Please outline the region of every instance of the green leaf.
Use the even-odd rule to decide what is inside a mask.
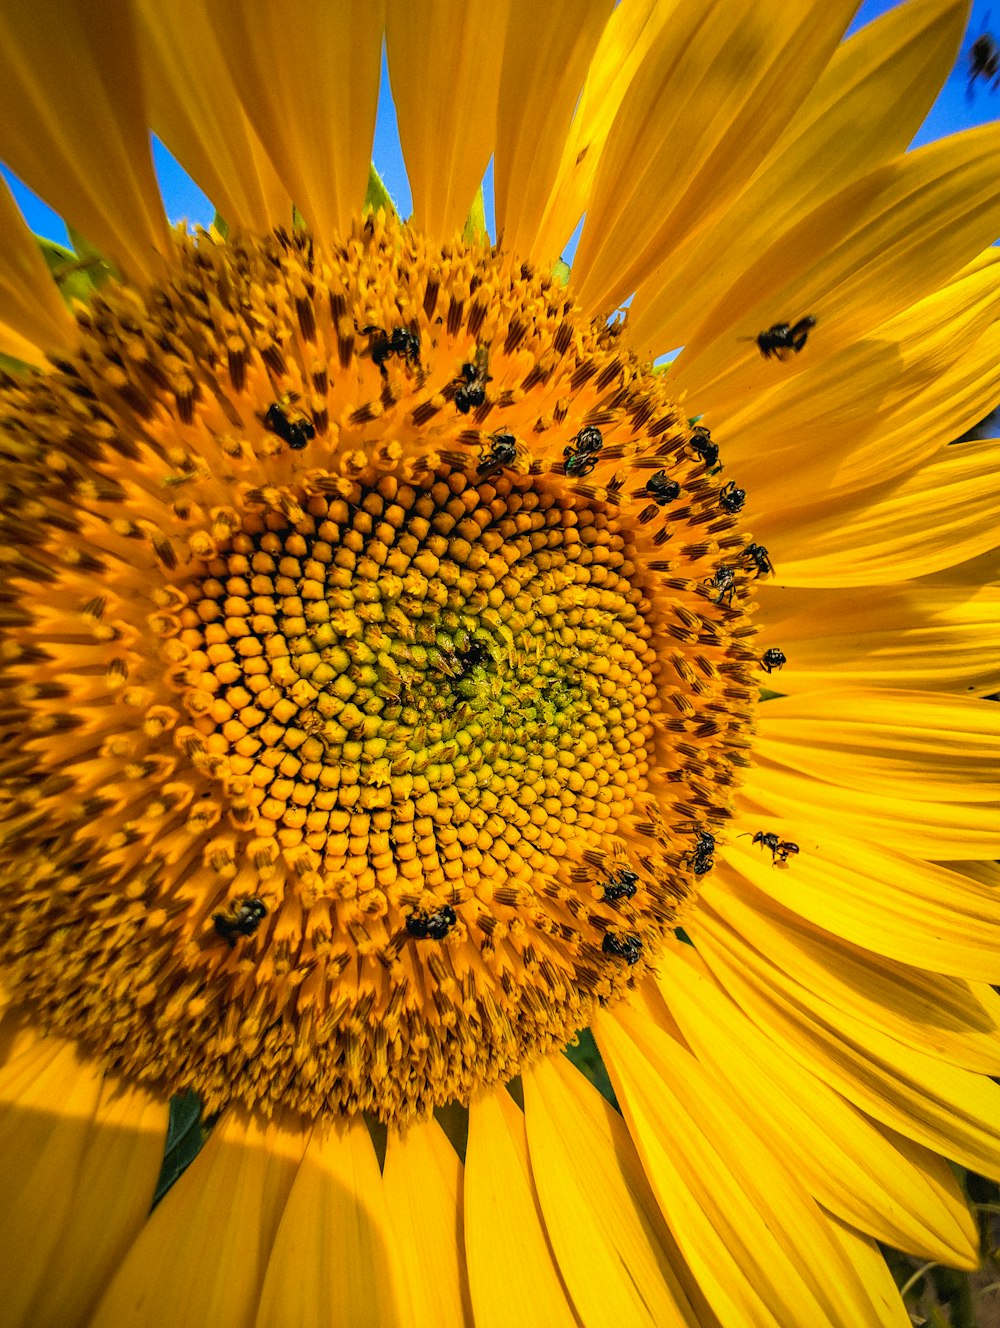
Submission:
[[[229,228],[228,224],[218,211],[216,210],[212,225],[224,239],[228,238],[229,232]]]
[[[465,223],[463,231],[463,241],[468,244],[489,245],[489,238],[486,226],[484,197],[482,187],[480,186]]]
[[[363,211],[377,211],[381,208],[385,210],[387,218],[392,218],[398,215],[397,210],[376,168],[371,164],[363,207]]]
[[[578,1030],[575,1040],[564,1048],[564,1053],[574,1066],[580,1070],[614,1108],[620,1112],[620,1108],[615,1095],[604,1063],[592,1033],[589,1028]]]
[[[555,264],[552,270],[552,278],[561,285],[565,287],[568,283],[571,269],[561,258]]]
[[[188,1091],[171,1097],[169,1108],[169,1120],[164,1157],[152,1204],[154,1208],[199,1153],[207,1137],[207,1131],[203,1128],[200,1100],[194,1092]]]

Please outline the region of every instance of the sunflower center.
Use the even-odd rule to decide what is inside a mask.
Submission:
[[[16,993],[51,1026],[85,1041],[116,1072],[200,1093],[210,1111],[236,1099],[267,1111],[280,1104],[310,1115],[368,1109],[385,1121],[405,1119],[509,1076],[586,1025],[595,1004],[616,1000],[642,975],[711,861],[746,747],[756,683],[748,596],[761,565],[737,525],[708,435],[679,416],[658,379],[628,355],[620,329],[583,319],[562,287],[492,251],[459,246],[437,251],[379,216],[324,253],[307,236],[178,241],[175,276],[159,291],[108,290],[81,319],[81,353],[46,375],[7,384],[0,399],[0,443],[10,463],[2,552],[13,588],[4,609],[4,780],[3,959]]]

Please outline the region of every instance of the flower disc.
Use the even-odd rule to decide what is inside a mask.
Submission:
[[[622,350],[613,325],[585,320],[560,285],[492,250],[456,245],[439,251],[380,215],[358,225],[342,247],[323,250],[306,235],[176,238],[176,265],[157,289],[108,288],[80,318],[80,353],[0,392],[0,443],[9,464],[3,505],[4,647],[3,961],[14,990],[49,1027],[83,1040],[114,1071],[171,1088],[193,1086],[210,1111],[236,1099],[266,1112],[281,1104],[310,1115],[369,1110],[385,1121],[404,1120],[509,1076],[540,1053],[563,1044],[648,969],[710,860],[746,750],[757,681],[749,587],[762,569],[722,492],[714,450],[667,397],[658,377]]]

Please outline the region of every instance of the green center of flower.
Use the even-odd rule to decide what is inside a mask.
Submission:
[[[586,1025],[595,1006],[619,998],[642,976],[706,870],[746,748],[757,678],[747,606],[757,566],[725,495],[708,438],[678,415],[658,379],[630,358],[618,329],[583,320],[562,288],[495,252],[459,246],[431,253],[413,233],[371,218],[342,247],[320,252],[308,237],[179,242],[175,278],[161,290],[110,292],[81,317],[81,353],[0,396],[0,442],[9,462],[2,551],[12,590],[2,609],[5,723],[3,955],[14,991],[50,1026],[84,1041],[112,1070],[168,1088],[194,1087],[211,1111],[235,1099],[266,1111],[281,1104],[309,1115],[364,1110],[399,1121],[509,1076]]]

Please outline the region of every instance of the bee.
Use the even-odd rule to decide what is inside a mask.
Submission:
[[[737,488],[734,481],[729,481],[722,489],[719,496],[720,506],[727,512],[734,515],[740,512],[744,506],[746,495],[744,490]]]
[[[785,360],[787,350],[798,354],[805,346],[809,333],[816,325],[815,317],[807,315],[794,324],[777,323],[750,340],[755,341],[763,358],[774,358]]]
[[[668,478],[664,469],[654,473],[647,482],[646,489],[656,504],[662,506],[675,501],[679,497],[681,490],[679,483]]]
[[[706,578],[705,584],[710,586],[718,592],[713,602],[717,604],[721,603],[724,597],[728,597],[726,603],[731,606],[736,587],[735,569],[726,564],[721,564],[712,577]]]
[[[258,897],[246,897],[236,901],[228,913],[219,912],[213,915],[213,921],[217,934],[228,942],[230,949],[234,947],[239,936],[253,936],[267,913],[267,908]]]
[[[765,547],[755,543],[750,543],[743,551],[743,556],[747,558],[753,563],[755,574],[759,576],[773,573],[773,566],[770,561],[768,552]]]
[[[617,934],[609,932],[604,935],[601,948],[605,954],[624,959],[630,965],[634,965],[640,958],[642,951],[642,940],[638,936],[630,934]]]
[[[264,417],[264,428],[280,437],[292,450],[302,450],[315,435],[315,428],[308,416],[301,414],[294,420],[286,413],[298,398],[293,393],[288,395],[271,404]]]
[[[602,897],[605,902],[613,903],[623,898],[631,899],[636,893],[638,878],[637,874],[628,869],[621,869],[604,884]]]
[[[991,91],[995,90],[1000,82],[1000,48],[990,34],[984,32],[973,43],[968,54],[968,83],[966,91],[967,99],[971,101],[973,97],[974,85],[980,78],[989,83]]]
[[[565,466],[566,474],[575,477],[584,477],[596,467],[596,455],[602,450],[604,444],[602,432],[596,426],[587,426],[570,440],[570,445],[564,448]]]
[[[778,648],[772,646],[764,652],[761,658],[761,664],[765,671],[770,674],[772,671],[781,669],[787,661],[785,654]]]
[[[690,856],[690,865],[695,875],[698,876],[706,874],[714,865],[715,837],[708,831],[699,831],[696,845]]]
[[[798,854],[800,850],[798,845],[789,841],[780,841],[777,847],[775,857],[778,864],[783,864],[787,862],[789,856]]]
[[[455,406],[461,414],[467,414],[473,409],[481,407],[486,401],[485,391],[487,382],[492,380],[488,372],[489,347],[478,347],[476,353],[474,363],[465,363],[462,367],[462,378],[454,380],[459,384],[454,395]]]
[[[517,459],[517,442],[515,436],[506,432],[500,432],[489,435],[489,440],[493,445],[492,449],[477,467],[477,473],[484,476],[512,465]]]
[[[719,457],[719,447],[712,440],[710,432],[706,427],[697,424],[693,429],[690,444],[692,450],[706,465],[710,469],[717,465]]]
[[[444,905],[442,908],[432,913],[418,911],[411,914],[406,918],[406,930],[412,936],[418,939],[444,940],[458,919],[452,906]]]
[[[383,378],[388,376],[385,364],[388,359],[395,355],[409,364],[420,365],[420,346],[419,337],[404,326],[396,326],[390,334],[378,326],[369,325],[361,329],[362,335],[370,335],[374,337],[370,350],[372,360],[379,368]]]

